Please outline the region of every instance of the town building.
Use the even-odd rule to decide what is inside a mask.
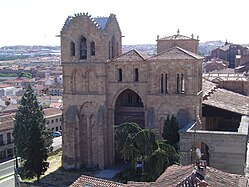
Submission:
[[[4,160],[9,157],[12,157],[14,153],[14,147],[12,134],[13,130],[14,124],[13,118],[15,117],[15,113],[11,113],[4,115],[0,115],[0,163],[3,159]]]
[[[216,57],[215,57],[207,61],[204,61],[203,64],[203,73],[206,73],[214,71],[221,71],[219,70],[227,69],[229,64],[229,62],[218,58]]]
[[[164,122],[168,115],[175,115],[179,122],[181,129],[191,121],[195,121],[196,117],[201,115],[202,105],[202,66],[201,61],[202,57],[196,54],[198,47],[198,40],[191,38],[180,36],[179,33],[168,38],[174,38],[174,43],[167,39],[157,39],[160,44],[160,52],[154,56],[150,56],[136,50],[131,50],[121,55],[122,41],[122,35],[115,15],[112,14],[108,17],[101,17],[93,18],[86,14],[78,14],[72,17],[68,17],[61,31],[61,61],[63,68],[63,87],[64,91],[63,96],[63,114],[64,118],[63,125],[63,168],[79,168],[84,165],[89,166],[103,168],[114,165],[116,161],[120,159],[115,152],[115,137],[113,125],[118,125],[127,121],[132,121],[137,123],[144,128],[157,129],[159,139],[161,136]],[[188,44],[191,51],[182,48],[181,44]],[[194,48],[189,44],[194,43]]]
[[[229,62],[229,68],[234,68],[236,67],[235,64],[236,55],[240,55],[249,53],[247,48],[240,45],[234,44],[233,44],[226,42],[224,46],[217,48],[211,51],[211,56],[213,57],[217,57],[221,59],[225,60]]]
[[[8,159],[12,158],[14,156],[14,152],[13,135],[12,136],[14,125],[14,120],[16,113],[18,109],[17,107],[7,108],[2,111],[1,110],[0,117],[0,163],[5,160]],[[62,110],[57,108],[46,108],[42,110],[44,111],[44,117],[46,121],[46,127],[52,131],[59,131],[62,129],[61,124],[62,114]]]
[[[62,129],[61,123],[62,119],[62,110],[57,108],[45,108],[44,110],[43,108],[44,114],[44,115],[46,122],[46,127],[52,131],[61,131]]]
[[[96,167],[102,169],[115,165],[120,159],[115,148],[115,135],[114,126],[126,122],[137,122],[141,128],[155,129],[158,139],[162,138],[163,124],[168,115],[174,115],[178,119],[180,136],[179,149],[182,165],[189,165],[196,160],[195,150],[199,149],[207,161],[208,165],[232,173],[244,174],[246,158],[248,127],[248,97],[219,87],[211,82],[202,79],[202,57],[196,54],[198,47],[198,39],[181,35],[178,30],[176,35],[157,39],[158,53],[152,56],[145,54],[134,49],[122,54],[121,50],[122,44],[122,35],[115,15],[112,14],[108,17],[100,17],[94,18],[84,13],[68,17],[61,31],[61,61],[63,68],[63,135],[63,151],[62,164],[65,169],[79,168],[83,166]]]

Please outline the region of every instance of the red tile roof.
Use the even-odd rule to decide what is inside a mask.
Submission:
[[[247,114],[248,110],[249,97],[222,88],[218,88],[215,84],[203,78],[203,104],[226,110],[240,114],[245,115]]]
[[[83,175],[77,179],[74,183],[69,186],[72,187],[83,187],[88,185],[92,187],[123,187],[124,185],[124,184],[116,182],[103,179],[93,177],[84,175]]]
[[[61,115],[62,114],[62,110],[61,110],[57,108],[45,108],[44,110],[43,108],[44,114],[45,118],[46,117],[54,115]]]
[[[135,49],[131,50],[127,52],[112,60],[113,61],[118,62],[116,61],[121,61],[121,62],[123,61],[128,62],[128,61],[132,62],[136,61],[134,62],[139,61],[145,61],[146,59],[150,57],[150,56],[146,54]]]
[[[164,173],[154,182],[135,182],[131,181],[126,184],[122,184],[120,183],[83,175],[74,182],[70,187],[84,187],[84,185],[88,185],[94,187],[139,187],[174,187],[181,186],[185,180],[192,176],[194,169],[193,165],[182,166],[176,165],[172,165],[166,169]],[[229,187],[227,186],[246,187],[247,185],[247,177],[240,175],[227,173],[210,167],[206,167],[206,175],[204,181],[202,181],[197,178],[197,182],[201,187],[201,183],[205,186],[207,185],[213,187]]]

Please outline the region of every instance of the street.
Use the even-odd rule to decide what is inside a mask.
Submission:
[[[15,159],[12,159],[5,162],[1,163],[0,164],[0,187],[14,187],[14,173]],[[55,137],[53,140],[53,145],[52,143],[53,151],[55,151],[62,147],[62,138],[61,136],[59,137]]]
[[[58,137],[54,137],[53,139],[53,141],[52,148],[53,146],[53,151],[55,151],[62,147],[62,136]]]

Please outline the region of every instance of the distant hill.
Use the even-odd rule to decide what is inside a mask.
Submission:
[[[213,50],[224,45],[226,43],[221,41],[222,40],[216,40],[218,41],[214,41],[200,42],[199,45],[199,51],[200,55],[205,56],[210,55],[212,50]]]

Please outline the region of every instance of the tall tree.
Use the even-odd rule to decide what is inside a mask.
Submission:
[[[173,114],[170,119],[168,115],[167,118],[164,123],[162,136],[166,141],[167,139],[168,144],[172,145],[175,148],[177,148],[176,144],[179,142],[179,137],[180,139],[178,131],[179,129],[178,123],[176,118]]]
[[[116,145],[117,151],[121,153],[122,157],[127,161],[131,161],[133,167],[139,160],[140,164],[142,161],[142,172],[141,176],[143,176],[138,180],[147,181],[152,181],[156,179],[165,169],[168,166],[179,162],[179,156],[175,150],[172,146],[166,143],[166,141],[156,141],[156,135],[154,131],[150,129],[143,129],[139,127],[136,123],[132,123],[127,122],[120,125],[115,128]]]
[[[46,128],[45,123],[44,115],[42,109],[37,100],[36,94],[35,94],[30,85],[29,85],[21,100],[20,105],[16,114],[15,119],[14,129],[13,131],[14,143],[17,149],[18,154],[24,161],[24,171],[27,178],[31,178],[35,176],[37,177],[37,180],[39,180],[41,175],[48,169],[49,163],[47,162],[48,154],[52,144],[52,136],[49,130]]]

